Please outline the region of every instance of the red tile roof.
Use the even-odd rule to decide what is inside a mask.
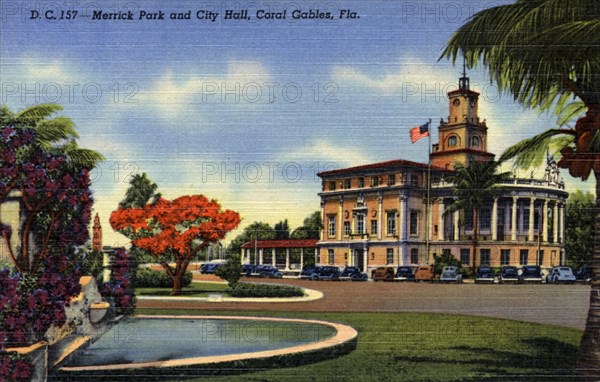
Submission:
[[[428,169],[428,164],[399,159],[365,165],[333,170],[323,172],[316,174],[321,177],[338,174],[368,170],[386,170],[391,168],[404,167],[414,167],[424,169]],[[450,171],[444,168],[432,165],[431,169],[435,171],[443,171],[447,172]]]
[[[257,240],[256,248],[300,248],[315,247],[319,239],[289,239],[285,240]],[[255,248],[255,241],[252,240],[242,245],[242,249],[250,249]]]

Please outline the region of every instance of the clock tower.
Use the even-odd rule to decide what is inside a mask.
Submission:
[[[436,166],[453,169],[456,162],[467,164],[471,161],[489,161],[495,156],[487,151],[487,127],[485,121],[480,121],[478,114],[478,103],[479,93],[469,89],[469,79],[466,75],[466,67],[459,81],[459,88],[448,93],[449,103],[449,115],[447,121],[441,120],[438,128],[440,141],[432,146],[431,163]]]

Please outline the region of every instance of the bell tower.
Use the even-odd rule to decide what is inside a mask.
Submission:
[[[478,103],[480,94],[470,89],[469,78],[466,74],[466,64],[463,64],[463,73],[459,80],[459,88],[448,93],[449,103],[449,115],[447,121],[441,120],[438,128],[439,134],[439,142],[432,147],[431,164],[453,170],[455,162],[460,162],[466,164],[470,161],[487,161],[494,158],[494,154],[487,152],[487,127],[485,121],[480,121],[478,113]]]
[[[102,229],[100,224],[99,215],[96,213],[94,220],[93,226],[93,230],[92,249],[95,251],[101,252],[102,250]]]

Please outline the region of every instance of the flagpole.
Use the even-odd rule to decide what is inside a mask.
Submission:
[[[426,207],[426,256],[427,264],[429,264],[430,254],[430,241],[429,239],[431,227],[430,226],[430,200],[431,178],[431,119],[429,119],[428,149],[428,156],[427,179]]]

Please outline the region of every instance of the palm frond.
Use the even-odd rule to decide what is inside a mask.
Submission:
[[[42,120],[37,123],[36,129],[36,141],[43,143],[55,143],[65,139],[76,138],[80,137],[75,128],[75,123],[68,117],[61,116],[50,120]]]
[[[66,155],[70,160],[73,164],[91,169],[95,168],[98,162],[105,160],[104,156],[96,151],[89,149],[79,147],[75,141],[71,139],[71,141],[61,147],[57,147],[53,149],[54,152]]]
[[[515,166],[526,169],[532,167],[539,167],[545,157],[546,149],[553,148],[553,154],[573,142],[574,138],[573,131],[566,129],[550,129],[531,138],[525,139],[506,149],[499,159],[500,163],[511,159],[515,159]]]
[[[561,108],[556,108],[554,113],[558,116],[557,125],[562,126],[569,122],[574,120],[584,114],[589,108],[581,101],[574,101],[565,105]]]
[[[39,104],[23,110],[18,113],[14,117],[14,119],[19,122],[30,123],[35,123],[39,121],[48,117],[56,112],[63,110],[62,106],[55,104]]]

